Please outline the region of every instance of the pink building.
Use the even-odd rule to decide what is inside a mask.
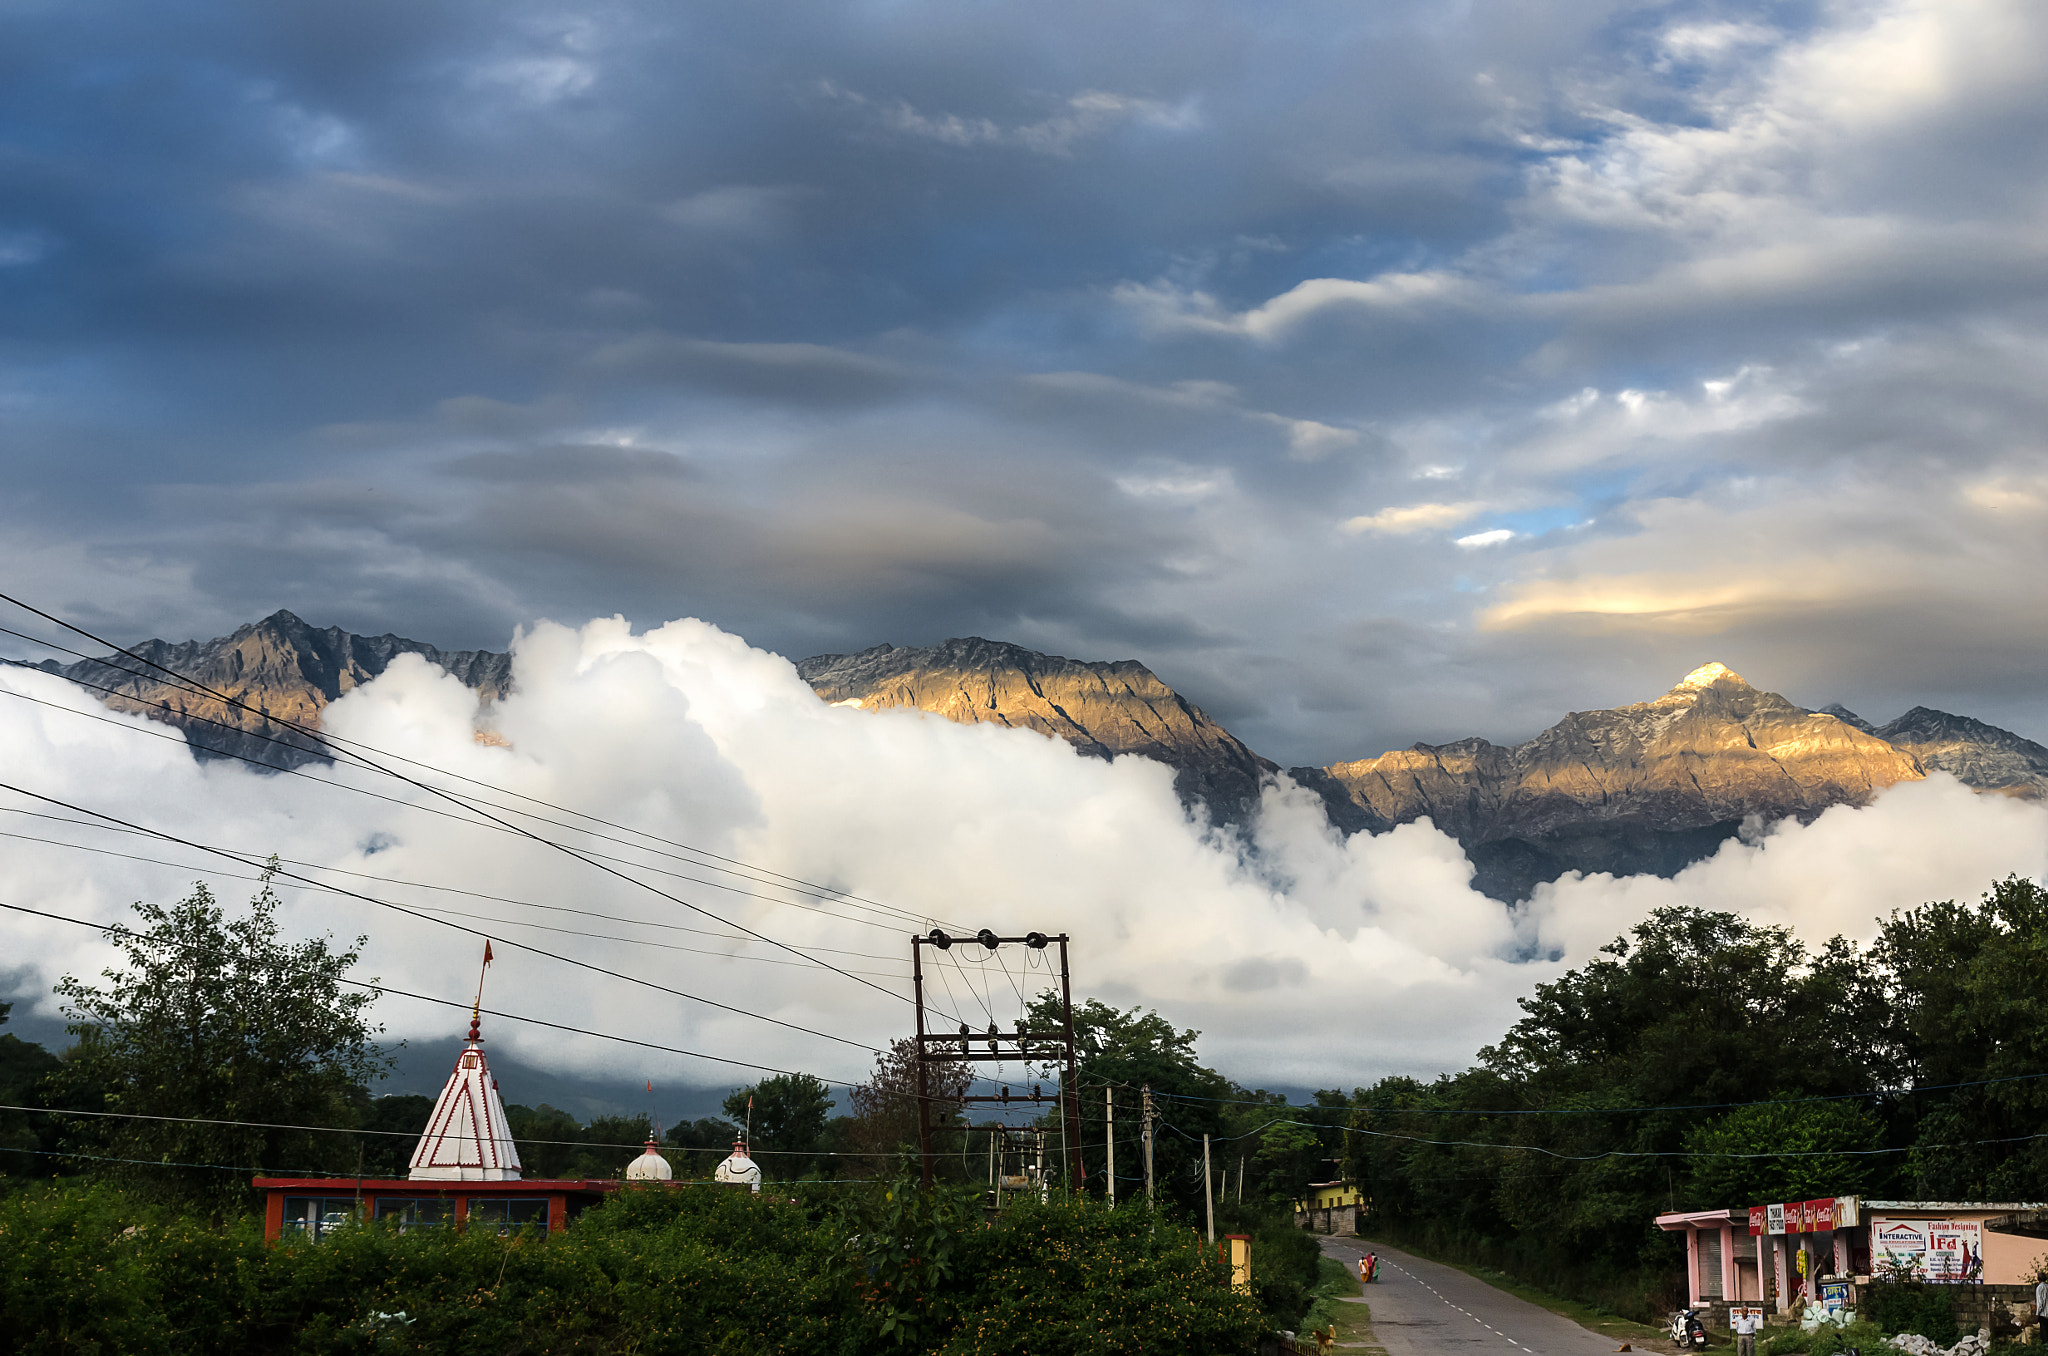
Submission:
[[[1709,1312],[1721,1326],[1731,1305],[1755,1304],[1769,1313],[1790,1313],[1801,1303],[1833,1300],[1830,1285],[1852,1300],[1850,1288],[1888,1270],[1900,1270],[1930,1281],[2030,1287],[2048,1242],[2043,1236],[2044,1207],[2038,1203],[1929,1202],[1867,1200],[1842,1197],[1658,1215],[1659,1228],[1685,1234],[1688,1295],[1692,1307]]]

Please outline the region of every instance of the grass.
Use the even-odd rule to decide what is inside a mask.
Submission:
[[[1336,1342],[1346,1345],[1364,1343],[1375,1349],[1380,1349],[1371,1327],[1369,1305],[1362,1302],[1345,1302],[1345,1297],[1359,1296],[1364,1292],[1352,1268],[1342,1261],[1326,1256],[1318,1260],[1319,1280],[1313,1291],[1315,1302],[1302,1322],[1302,1332],[1334,1326]]]
[[[1465,1273],[1518,1298],[1566,1318],[1595,1333],[1613,1340],[1617,1346],[1626,1341],[1637,1348],[1664,1351],[1669,1345],[1664,1328],[1635,1321],[1598,1306],[1559,1296],[1493,1268],[1466,1264],[1431,1255],[1409,1243],[1387,1241],[1384,1246],[1392,1246]]]

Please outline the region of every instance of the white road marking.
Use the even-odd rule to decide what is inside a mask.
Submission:
[[[1428,1283],[1390,1261],[1382,1259],[1382,1264],[1388,1266],[1415,1281],[1430,1293],[1448,1306],[1469,1317],[1497,1336],[1501,1336],[1509,1345],[1525,1350],[1531,1350],[1498,1330],[1493,1328],[1460,1306],[1449,1300]]]

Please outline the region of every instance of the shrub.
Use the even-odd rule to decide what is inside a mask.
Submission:
[[[222,1227],[172,1214],[109,1186],[48,1186],[0,1199],[0,1356],[17,1351],[103,1353],[332,1353],[377,1350],[611,1351],[849,1356],[892,1349],[957,1355],[1041,1352],[1248,1352],[1265,1326],[1255,1302],[1228,1289],[1226,1268],[1194,1233],[1134,1205],[1112,1210],[1082,1202],[1019,1202],[989,1222],[971,1192],[921,1192],[902,1184],[886,1190],[785,1200],[717,1190],[622,1191],[560,1234],[423,1231],[405,1235],[378,1223],[339,1230],[317,1245],[299,1238],[267,1246],[253,1217]]]
[[[1869,1286],[1861,1302],[1860,1317],[1875,1324],[1887,1334],[1916,1333],[1946,1347],[1954,1344],[1960,1336],[1955,1317],[1953,1295],[1941,1287],[1910,1281],[1892,1281]]]

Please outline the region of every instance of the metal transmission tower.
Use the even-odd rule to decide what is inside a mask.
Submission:
[[[1048,1095],[1035,1083],[1029,1093],[1012,1093],[1006,1084],[999,1094],[967,1095],[955,1099],[966,1103],[1025,1104],[1058,1103],[1069,1163],[1069,1185],[1077,1190],[1085,1176],[1081,1153],[1076,1047],[1073,1029],[1067,933],[1050,937],[1037,931],[1020,936],[999,936],[985,928],[971,938],[956,938],[936,928],[924,936],[911,936],[916,1017],[917,1098],[923,1186],[930,1188],[934,1182],[928,1069],[931,1064],[957,1061],[973,1063],[1059,1064],[1063,1071],[1059,1092]],[[992,1020],[985,1032],[975,1033],[963,1022],[953,1034],[928,1031],[923,962],[924,947],[945,951],[956,945],[979,945],[991,953],[1004,944],[1019,944],[1040,952],[1055,944],[1058,948],[1061,1022],[1059,1031],[1032,1030],[1020,1015],[1014,1031],[1002,1032]]]

